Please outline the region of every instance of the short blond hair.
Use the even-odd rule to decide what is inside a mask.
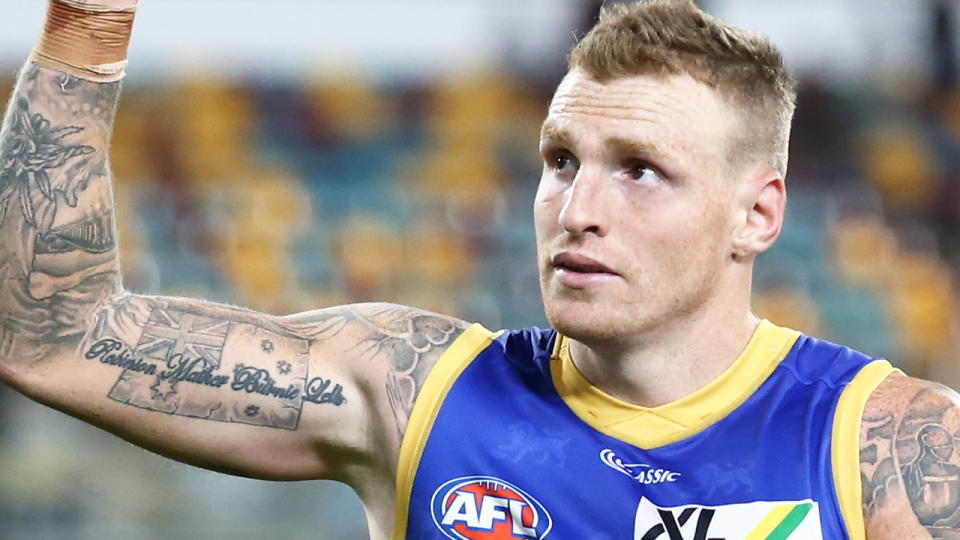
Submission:
[[[631,3],[604,5],[598,22],[576,45],[569,56],[569,70],[579,69],[601,82],[629,76],[652,74],[687,74],[718,91],[738,111],[741,121],[740,132],[731,146],[730,162],[763,159],[782,176],[786,174],[791,123],[796,104],[796,84],[784,65],[781,52],[766,37],[728,24],[700,10],[692,0],[649,0]]]

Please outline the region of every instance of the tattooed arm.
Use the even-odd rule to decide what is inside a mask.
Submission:
[[[960,539],[960,447],[957,440],[960,435],[960,395],[942,385],[902,376],[891,376],[876,389],[868,401],[864,414],[860,438],[863,505],[867,536],[871,540],[918,538]]]
[[[357,486],[378,479],[381,487],[391,484],[400,438],[424,377],[443,351],[465,329],[461,321],[398,306],[375,304],[341,307],[287,317],[275,317],[193,300],[139,296],[124,292],[120,283],[107,150],[120,84],[96,84],[29,63],[23,72],[2,126],[0,164],[0,374],[2,380],[32,398],[111,431],[139,445],[189,463],[242,475],[272,479],[336,478]]]

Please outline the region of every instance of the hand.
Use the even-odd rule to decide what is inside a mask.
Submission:
[[[58,2],[88,11],[100,11],[109,12],[114,11],[121,12],[135,11],[139,3],[139,0],[51,0]]]

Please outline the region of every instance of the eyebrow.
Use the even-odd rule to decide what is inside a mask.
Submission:
[[[616,154],[624,156],[632,156],[669,157],[670,154],[657,145],[640,141],[632,140],[619,137],[612,137],[604,140],[604,146],[611,148]],[[559,127],[555,124],[551,122],[545,122],[541,129],[541,142],[560,143],[568,143],[575,139],[568,130]]]
[[[613,149],[616,154],[624,156],[650,156],[669,157],[670,154],[657,145],[639,141],[625,139],[618,137],[613,137],[605,141],[605,144]]]
[[[551,122],[546,122],[541,126],[540,138],[541,140],[562,141],[568,141],[572,139],[568,131],[562,128],[557,127],[555,123]]]

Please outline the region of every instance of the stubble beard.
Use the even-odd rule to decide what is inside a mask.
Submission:
[[[643,332],[653,321],[647,321],[648,315],[643,313],[643,305],[638,302],[634,304],[618,302],[614,299],[607,298],[595,291],[568,289],[556,284],[550,285],[552,277],[548,274],[541,278],[541,291],[545,315],[550,326],[562,335],[588,345],[594,344],[598,346],[617,343]]]
[[[707,305],[708,299],[711,295],[709,281],[716,276],[701,276],[698,284],[680,288],[670,297],[664,297],[656,292],[652,283],[642,293],[628,299],[598,291],[568,289],[556,283],[551,285],[551,272],[541,273],[540,283],[545,315],[551,327],[561,334],[593,348],[610,350],[627,349],[634,345],[652,338],[661,329],[672,323],[688,318]]]

